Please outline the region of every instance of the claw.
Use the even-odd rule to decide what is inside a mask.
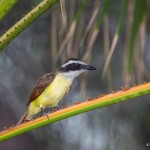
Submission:
[[[48,119],[49,121],[49,117],[47,113],[45,113],[43,108],[41,106],[40,108],[44,116],[46,116]]]

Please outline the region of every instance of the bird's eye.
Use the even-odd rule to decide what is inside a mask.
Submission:
[[[73,63],[71,64],[70,64],[65,67],[67,69],[65,70],[71,71],[75,71],[83,69],[83,68],[81,64]]]
[[[78,64],[74,64],[73,68],[75,68],[72,70],[80,70],[80,66],[82,65]]]
[[[77,69],[80,70],[82,69],[82,65],[80,64],[78,64]]]

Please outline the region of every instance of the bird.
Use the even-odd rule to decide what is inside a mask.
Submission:
[[[64,96],[69,91],[74,79],[84,72],[88,70],[96,70],[96,68],[90,65],[83,62],[76,58],[70,58],[62,65],[58,68],[57,69],[55,73],[48,73],[42,76],[38,81],[29,98],[28,102],[26,106],[27,108],[24,114],[21,118],[17,124],[17,125],[22,123],[25,121],[31,120],[34,116],[35,115],[42,111],[43,112],[46,107],[54,107],[58,108],[58,104],[60,101]]]

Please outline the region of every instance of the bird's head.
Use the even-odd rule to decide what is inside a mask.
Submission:
[[[96,70],[96,68],[90,65],[86,64],[86,63],[79,60],[75,58],[71,58],[69,59],[62,65],[60,66],[62,67],[58,68],[58,72],[61,73],[67,77],[74,79],[74,78],[78,76],[85,71],[90,70]]]

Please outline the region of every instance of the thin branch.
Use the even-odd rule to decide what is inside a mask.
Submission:
[[[120,91],[116,92],[112,92],[112,94],[105,95],[99,95],[95,98],[93,98],[87,99],[87,101],[80,103],[79,102],[74,105],[67,108],[62,109],[58,111],[48,114],[49,119],[45,116],[35,119],[17,126],[11,127],[0,132],[0,140],[1,142],[11,138],[15,136],[19,135],[32,130],[49,124],[54,122],[59,121],[66,118],[79,114],[92,110],[102,107],[110,105],[117,103],[133,98],[138,97],[142,95],[149,94],[150,92],[150,82],[137,86],[136,86],[129,88],[124,88]]]
[[[16,3],[18,0],[0,0],[0,21],[6,16]]]
[[[47,10],[55,4],[58,0],[45,0],[43,1],[37,6],[33,9],[19,21],[4,34],[0,39],[0,50],[1,50],[9,44],[17,35],[27,27],[35,20],[39,17]]]

